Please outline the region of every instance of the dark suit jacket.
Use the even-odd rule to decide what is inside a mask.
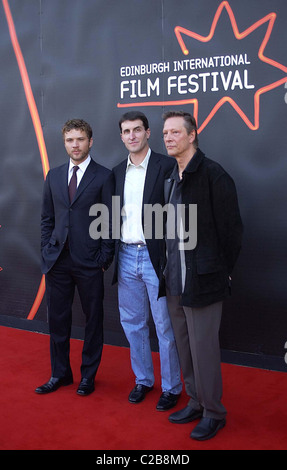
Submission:
[[[198,149],[183,173],[182,195],[182,202],[185,206],[185,215],[186,231],[188,231],[189,224],[188,217],[189,213],[188,208],[190,204],[197,204],[197,246],[193,249],[185,250],[186,274],[185,288],[182,297],[182,305],[192,307],[202,307],[222,300],[229,295],[229,277],[234,267],[241,248],[243,228],[238,203],[236,188],[233,180],[218,163],[209,159]],[[165,201],[168,202],[172,186],[172,179],[168,178],[165,183]]]
[[[112,240],[105,240],[101,239],[95,240],[90,237],[89,228],[93,220],[89,213],[91,206],[97,203],[103,203],[110,206],[113,181],[111,171],[91,160],[77,189],[74,201],[70,204],[68,192],[68,163],[48,171],[44,186],[41,219],[41,237],[42,271],[45,275],[52,268],[65,246],[68,236],[70,253],[75,266],[86,268],[106,268],[112,263],[114,244]]]
[[[144,226],[147,222],[144,216],[144,208],[145,204],[155,205],[156,204],[160,204],[164,207],[164,180],[171,172],[175,164],[175,159],[153,152],[152,150],[147,169],[143,197],[142,216],[143,230],[148,228]],[[163,272],[165,264],[165,246],[164,239],[157,239],[154,237],[146,239],[146,243],[151,261],[160,281],[160,295],[165,295],[164,285],[163,284]],[[127,159],[126,159],[113,169],[115,190],[114,194],[120,197],[120,210],[123,206],[123,199]],[[113,280],[113,283],[117,282],[118,257],[119,241],[117,239],[115,249],[115,268]]]

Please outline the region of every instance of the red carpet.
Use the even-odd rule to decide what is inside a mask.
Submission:
[[[190,439],[189,435],[195,424],[175,425],[168,422],[168,412],[161,413],[155,410],[155,406],[160,395],[158,353],[153,354],[157,379],[154,390],[148,394],[144,402],[138,405],[129,405],[127,397],[134,385],[134,381],[130,366],[128,349],[105,345],[102,362],[98,373],[95,392],[87,397],[79,397],[76,392],[80,376],[80,366],[82,342],[78,340],[71,340],[71,360],[74,373],[75,383],[49,395],[41,396],[34,392],[35,388],[45,382],[50,377],[49,352],[49,336],[5,327],[0,327],[1,418],[0,435],[0,450],[184,450],[287,450],[287,374],[223,364],[224,394],[223,401],[228,411],[227,425],[214,439],[200,443]],[[175,410],[185,406],[187,400],[184,392]]]

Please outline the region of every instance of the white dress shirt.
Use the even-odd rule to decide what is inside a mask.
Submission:
[[[146,174],[148,164],[151,152],[150,148],[144,159],[140,165],[134,165],[131,161],[129,155],[127,164],[124,191],[124,204],[121,212],[123,223],[121,233],[121,240],[125,243],[129,244],[134,243],[145,243],[145,239],[142,224],[142,210],[143,196]]]
[[[78,169],[76,174],[77,176],[77,187],[78,187],[83,176],[91,160],[91,158],[89,154],[88,157],[83,162],[78,165],[76,165],[70,160],[68,175],[68,186],[72,175],[74,166],[78,166],[80,168]]]

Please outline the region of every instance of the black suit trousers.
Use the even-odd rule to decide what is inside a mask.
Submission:
[[[94,379],[101,360],[103,345],[103,299],[104,295],[103,272],[101,268],[80,268],[74,266],[68,249],[64,249],[54,266],[46,275],[46,290],[50,338],[50,348],[52,376],[60,378],[72,375],[70,360],[70,341],[72,321],[72,308],[75,291],[77,287],[83,311],[86,318],[85,334],[82,353],[81,376],[90,379]]]

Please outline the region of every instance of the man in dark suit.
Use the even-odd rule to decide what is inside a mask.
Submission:
[[[82,120],[74,119],[66,123],[62,130],[65,148],[70,158],[69,162],[48,172],[44,187],[41,220],[41,236],[42,270],[46,278],[46,290],[50,336],[50,348],[52,375],[49,381],[36,389],[36,393],[43,394],[53,392],[61,386],[72,384],[73,378],[69,355],[72,318],[72,306],[76,286],[79,292],[82,308],[86,318],[85,334],[82,354],[81,381],[77,391],[78,395],[87,395],[94,391],[94,381],[101,359],[103,344],[103,273],[113,261],[113,240],[99,238],[95,239],[90,237],[89,230],[91,219],[89,212],[92,205],[100,203],[108,205],[112,194],[112,178],[111,171],[100,165],[91,158],[89,153],[93,143],[92,130],[89,124]]]
[[[136,111],[127,113],[122,117],[119,123],[122,140],[129,152],[129,157],[113,169],[115,181],[115,195],[120,198],[118,219],[120,219],[121,234],[116,246],[114,282],[118,281],[118,290],[120,317],[121,323],[130,345],[131,364],[135,377],[136,384],[129,396],[130,403],[140,403],[145,397],[146,393],[152,389],[154,384],[154,374],[149,334],[149,313],[151,309],[158,339],[161,367],[161,381],[162,393],[156,407],[161,411],[167,410],[176,405],[180,393],[182,389],[178,356],[168,311],[163,280],[163,272],[165,253],[163,236],[155,233],[152,223],[152,218],[146,217],[146,210],[156,204],[164,206],[163,190],[164,180],[174,166],[174,161],[168,157],[151,151],[148,142],[150,131],[148,121],[144,114]]]

